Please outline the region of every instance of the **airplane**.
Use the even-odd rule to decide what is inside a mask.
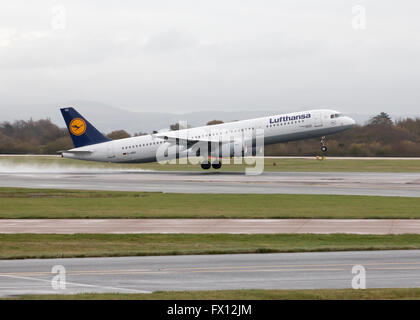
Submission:
[[[256,136],[262,134],[264,145],[313,138],[321,138],[321,152],[327,152],[326,136],[347,130],[355,126],[355,120],[335,110],[321,109],[290,113],[201,127],[181,129],[177,131],[162,130],[155,131],[151,134],[117,140],[112,140],[102,134],[88,121],[72,107],[60,109],[75,147],[75,148],[58,152],[65,158],[114,163],[145,163],[158,161],[158,153],[162,150],[167,150],[176,146],[176,151],[171,153],[171,158],[179,158],[197,156],[203,156],[201,164],[202,169],[207,170],[211,168],[220,169],[222,165],[221,161],[222,157],[221,150],[227,150],[227,157],[237,156],[236,152],[238,145],[242,150],[240,156],[245,156],[245,144],[250,145],[250,140],[254,141],[246,154],[250,151],[255,154],[255,144]]]

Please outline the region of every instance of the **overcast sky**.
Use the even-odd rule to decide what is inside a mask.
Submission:
[[[286,0],[222,0],[76,1],[40,1],[0,0],[0,104],[52,104],[72,100],[92,100],[136,111],[186,112],[205,110],[295,110],[319,107],[327,107],[353,113],[371,113],[386,111],[391,113],[420,114],[420,1]]]

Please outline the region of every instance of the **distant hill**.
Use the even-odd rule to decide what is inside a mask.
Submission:
[[[97,102],[83,101],[73,101],[55,105],[36,105],[0,106],[0,122],[6,121],[23,120],[27,120],[31,118],[34,120],[49,118],[54,123],[61,127],[65,127],[59,108],[71,106],[75,108],[99,129],[104,132],[109,132],[119,129],[123,129],[132,134],[136,132],[150,132],[154,130],[159,130],[163,128],[169,128],[170,125],[179,121],[187,121],[188,124],[194,127],[204,125],[209,121],[216,119],[226,121],[238,120],[280,113],[275,111],[238,111],[232,112],[206,111],[194,112],[183,114],[177,114],[153,112],[135,112],[118,108]]]
[[[214,119],[227,121],[240,120],[295,111],[285,109],[281,110],[239,111],[200,111],[182,114],[163,113],[155,112],[135,112],[92,101],[72,101],[53,105],[0,105],[0,121],[28,120],[31,118],[34,120],[49,118],[54,123],[61,127],[65,127],[59,108],[71,106],[74,107],[90,121],[101,131],[106,132],[110,132],[114,130],[123,129],[132,134],[136,132],[150,132],[154,130],[159,130],[163,128],[169,128],[170,125],[179,121],[187,121],[189,125],[194,127],[204,125],[209,121]],[[349,114],[360,124],[365,123],[370,117],[370,115]]]

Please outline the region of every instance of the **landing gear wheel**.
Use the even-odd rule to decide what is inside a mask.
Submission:
[[[321,140],[320,142],[321,146],[321,150],[322,152],[326,152],[327,151],[326,142],[326,138],[324,135],[322,138],[321,136]]]
[[[212,167],[215,169],[220,169],[222,165],[222,163],[220,162],[216,162],[212,164]]]
[[[209,162],[202,162],[201,164],[201,168],[205,170],[207,170],[211,168],[211,163]]]

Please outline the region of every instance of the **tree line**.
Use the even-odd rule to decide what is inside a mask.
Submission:
[[[382,113],[372,118],[366,125],[358,125],[351,129],[331,136],[327,136],[328,155],[335,156],[367,156],[371,157],[380,156],[385,156],[420,157],[420,118],[415,119],[411,118],[401,119],[393,122],[387,113]],[[309,139],[304,140],[267,146],[265,148],[265,155],[270,156],[285,156],[289,155],[302,156],[310,156],[320,154],[320,139]]]
[[[404,156],[409,157],[420,156],[420,118],[414,119],[410,118],[394,121],[385,113],[381,113],[364,125],[359,125],[347,131],[327,137],[328,155],[337,156]],[[48,119],[38,120],[7,122],[0,123],[0,154],[55,154],[57,151],[71,149],[73,145],[67,129],[58,127]],[[309,139],[300,141],[276,144],[265,147],[265,156],[312,156],[320,153],[320,139]],[[128,138],[132,135],[123,130],[116,130],[107,135],[112,139]],[[206,125],[220,124],[224,122],[218,120],[211,120]],[[170,127],[176,131],[180,127],[175,124]],[[142,131],[134,136],[145,135]]]

